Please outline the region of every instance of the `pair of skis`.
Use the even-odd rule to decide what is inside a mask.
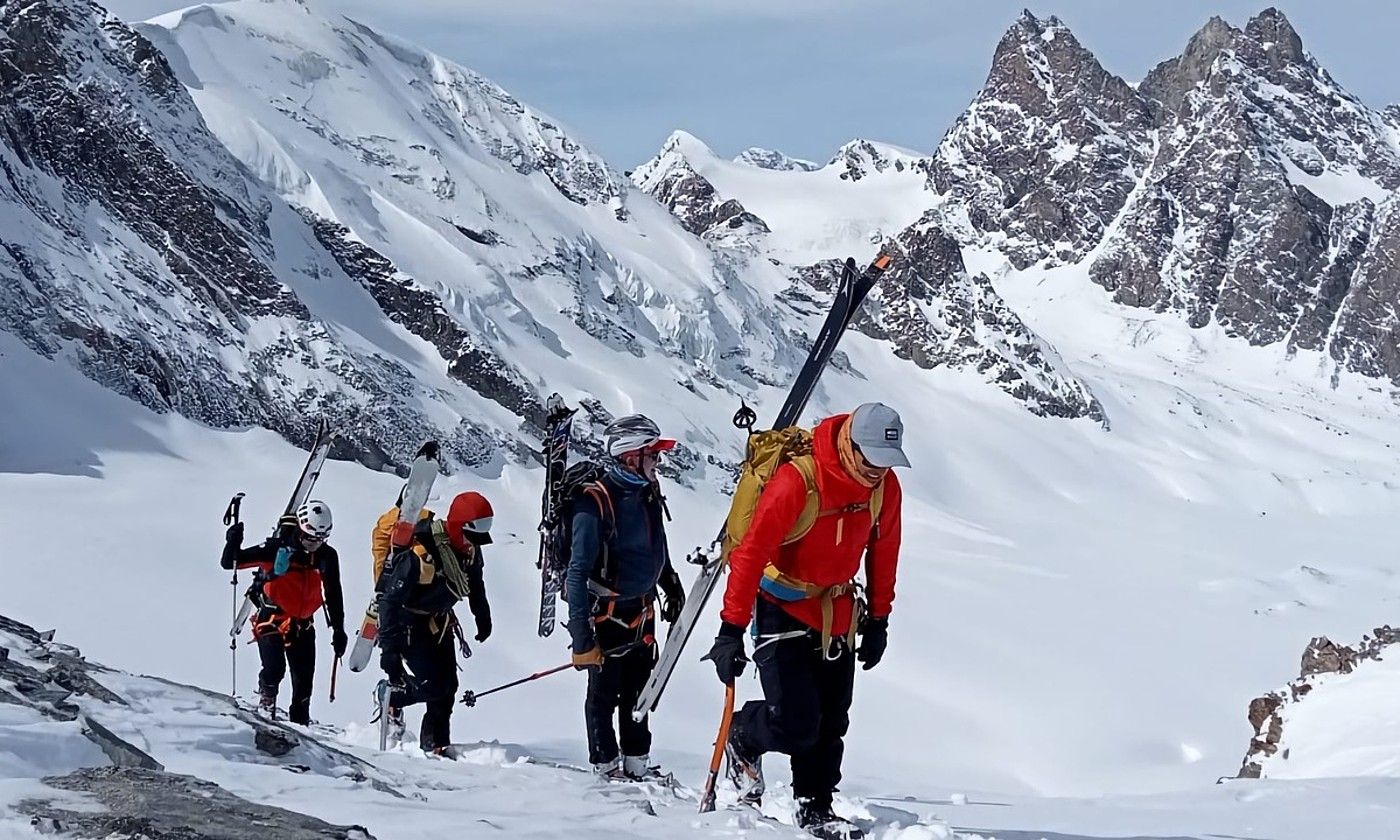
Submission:
[[[891,257],[881,254],[862,273],[853,259],[846,260],[835,290],[831,308],[788,395],[772,427],[776,429],[786,428],[797,423],[840,340],[867,295],[890,265]],[[681,615],[670,628],[658,661],[631,713],[638,721],[655,709],[705,606],[717,588],[725,568],[720,555],[713,547],[709,555],[699,552],[702,569],[686,599]],[[735,416],[735,426],[751,429],[754,414],[745,407]],[[722,525],[713,546],[718,546],[725,532]]]
[[[399,514],[392,537],[391,554],[411,546],[413,533],[421,511],[426,505],[439,470],[439,445],[430,440],[422,446],[415,457],[400,501]],[[378,600],[376,596],[367,607],[347,663],[352,672],[361,672],[369,665],[378,637]]]
[[[543,453],[546,478],[542,501],[540,528],[540,544],[537,564],[541,574],[541,589],[538,631],[539,637],[548,637],[554,632],[557,622],[556,616],[557,598],[562,588],[567,559],[555,556],[559,551],[567,551],[569,547],[555,545],[554,533],[561,504],[563,479],[567,467],[568,449],[572,420],[576,410],[567,408],[560,394],[554,392],[547,402],[546,428]]]

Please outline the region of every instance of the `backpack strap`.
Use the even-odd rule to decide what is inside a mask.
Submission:
[[[599,510],[599,514],[605,526],[605,533],[600,541],[599,555],[594,565],[595,575],[591,575],[588,584],[589,591],[598,596],[608,598],[614,598],[618,595],[608,584],[612,582],[614,575],[611,566],[611,557],[608,547],[608,540],[616,531],[616,513],[614,503],[606,486],[600,481],[595,480],[583,486],[580,490],[594,500]]]
[[[797,471],[802,478],[806,494],[806,501],[804,507],[797,520],[782,541],[783,546],[803,538],[812,529],[818,517],[822,515],[816,479],[816,467],[814,457],[810,454],[796,456],[788,461]]]

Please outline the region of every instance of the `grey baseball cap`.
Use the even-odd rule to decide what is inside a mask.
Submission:
[[[883,403],[874,402],[860,405],[851,414],[851,439],[858,447],[866,461],[877,467],[909,467],[910,463],[902,449],[904,428],[899,413]]]

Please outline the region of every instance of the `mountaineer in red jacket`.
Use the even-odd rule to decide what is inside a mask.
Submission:
[[[709,654],[723,683],[730,684],[745,668],[743,630],[753,619],[756,661],[765,699],[748,702],[735,713],[726,750],[730,775],[746,799],[755,800],[763,793],[761,754],[773,750],[791,755],[793,790],[799,804],[797,824],[820,837],[860,837],[860,829],[832,813],[832,796],[841,777],[842,739],[848,728],[856,659],[869,671],[885,652],[901,535],[901,488],[891,468],[910,465],[902,450],[903,424],[897,412],[881,403],[865,403],[850,414],[826,418],[813,433],[814,488],[819,513],[810,531],[794,542],[783,544],[808,502],[808,480],[792,461],[781,465],[762,490],[748,531],[730,556],[730,572],[721,615],[722,627]],[[864,559],[868,605],[862,610],[854,581]]]
[[[337,658],[343,655],[348,641],[344,628],[344,608],[337,552],[327,542],[333,524],[329,506],[324,502],[311,499],[280,521],[277,535],[262,544],[243,549],[244,527],[240,521],[228,528],[221,564],[224,569],[256,569],[255,580],[247,595],[258,608],[251,621],[262,664],[259,676],[259,712],[270,719],[276,716],[276,697],[285,674],[290,670],[292,691],[287,718],[293,723],[308,724],[316,657],[314,616],[324,605],[332,632],[332,649]]]

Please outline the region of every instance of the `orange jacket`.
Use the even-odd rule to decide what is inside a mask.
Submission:
[[[380,516],[373,529],[371,539],[374,581],[376,586],[382,574],[383,568],[392,550],[392,535],[400,514],[400,508],[395,506]],[[426,556],[426,550],[415,542],[412,549],[421,557]],[[420,521],[434,514],[429,509],[425,508],[420,511]]]
[[[796,523],[807,501],[806,485],[796,467],[784,463],[765,486],[758,501],[749,530],[730,556],[730,572],[720,618],[739,627],[749,624],[756,596],[767,598],[804,624],[820,630],[822,622],[819,598],[783,602],[758,590],[764,568],[772,561],[781,572],[811,584],[826,586],[846,583],[856,576],[864,556],[870,615],[879,618],[887,617],[892,609],[901,532],[902,491],[894,471],[887,473],[878,529],[873,529],[869,509],[819,517],[809,533],[789,546],[781,543]],[[814,431],[813,453],[816,466],[816,483],[822,511],[870,502],[872,491],[852,479],[839,462],[835,436],[847,415],[824,419]],[[842,635],[850,630],[853,596],[845,595],[835,601],[831,634]]]

